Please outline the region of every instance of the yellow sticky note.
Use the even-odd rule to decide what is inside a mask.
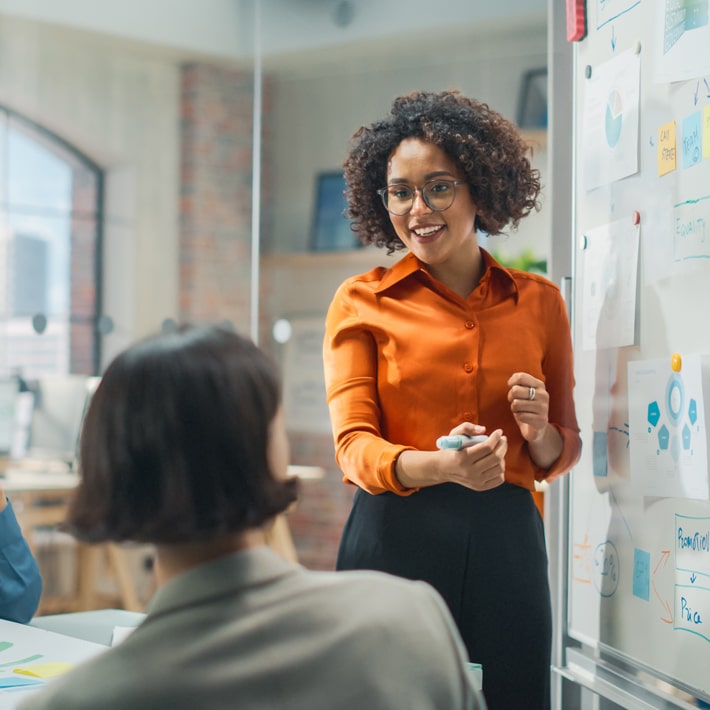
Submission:
[[[676,122],[672,121],[661,126],[658,131],[658,175],[662,176],[676,169]]]
[[[24,675],[36,678],[48,678],[60,675],[68,671],[74,667],[74,664],[63,662],[47,662],[49,663],[38,664],[30,666],[16,668],[12,671],[17,674]]]
[[[703,127],[702,140],[702,148],[703,158],[710,158],[710,105],[706,105],[703,112],[702,127]]]

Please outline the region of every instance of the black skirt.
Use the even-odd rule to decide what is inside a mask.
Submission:
[[[337,561],[337,569],[373,569],[430,583],[444,598],[458,627],[472,661],[483,665],[483,688],[489,710],[548,710],[552,627],[547,557],[543,523],[530,492],[518,486],[505,484],[487,492],[475,492],[453,483],[425,488],[407,498],[391,493],[372,495],[360,489],[356,492],[351,512],[343,531]]]

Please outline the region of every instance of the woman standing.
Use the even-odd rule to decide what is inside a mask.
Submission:
[[[531,495],[536,480],[551,480],[571,470],[581,450],[573,399],[574,380],[569,322],[559,288],[540,276],[501,267],[476,241],[479,229],[494,236],[538,207],[539,173],[530,166],[527,146],[513,125],[486,105],[452,92],[418,93],[396,99],[389,116],[357,131],[345,164],[349,215],[362,242],[408,253],[389,268],[379,267],[342,283],[328,311],[324,349],[325,378],[338,462],[347,481],[359,487],[340,543],[338,569],[369,568],[430,582],[443,595],[459,627],[472,661],[483,663],[484,691],[490,710],[549,708],[551,613],[543,523]],[[436,450],[437,437],[447,434],[482,435],[486,441],[458,450]]]

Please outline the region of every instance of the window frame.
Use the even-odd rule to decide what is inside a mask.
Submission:
[[[103,258],[104,236],[104,204],[105,174],[103,169],[85,153],[53,131],[0,102],[0,114],[4,114],[7,120],[20,124],[32,139],[40,141],[57,150],[58,158],[64,158],[61,153],[65,153],[93,175],[96,187],[95,209],[92,213],[69,211],[72,218],[90,214],[95,223],[95,235],[93,272],[94,288],[94,308],[90,316],[91,322],[92,346],[91,352],[92,376],[100,373],[102,349],[102,333],[99,327],[103,308]],[[7,213],[11,208],[8,198],[7,183],[7,156],[5,155],[0,169],[5,173],[4,181],[5,193],[0,195],[0,208]],[[74,316],[69,312],[69,324],[73,322]],[[73,260],[73,250],[70,249],[70,265]]]

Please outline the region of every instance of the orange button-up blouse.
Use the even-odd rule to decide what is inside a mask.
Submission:
[[[396,457],[405,449],[434,450],[436,439],[464,421],[484,425],[489,433],[500,427],[508,439],[505,480],[533,491],[535,480],[551,480],[569,471],[579,458],[581,446],[573,398],[574,379],[571,334],[565,305],[557,286],[540,276],[503,267],[481,248],[486,268],[478,286],[465,300],[429,275],[417,258],[409,253],[388,269],[382,266],[346,280],[337,290],[327,314],[324,347],[324,373],[337,459],[346,480],[374,494],[390,491],[407,496],[418,489],[402,487],[395,474]],[[550,469],[539,469],[531,460],[525,442],[513,418],[507,398],[507,381],[515,372],[526,372],[544,381],[550,396],[549,421],[563,437],[563,451]]]

